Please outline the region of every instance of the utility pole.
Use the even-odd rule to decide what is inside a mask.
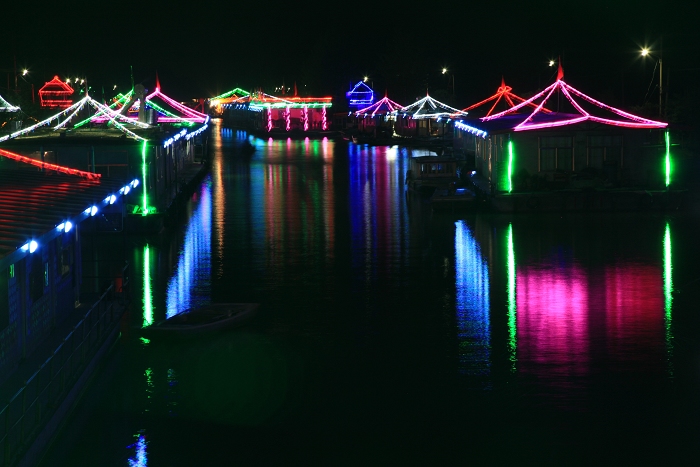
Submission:
[[[659,75],[660,73],[659,82],[659,117],[663,117],[662,99],[663,97],[663,64],[662,60],[663,54],[663,39],[661,36],[661,43],[659,55]]]

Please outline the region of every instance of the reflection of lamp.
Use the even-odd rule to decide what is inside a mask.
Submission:
[[[663,71],[662,52],[660,52],[658,57],[659,71],[659,116],[663,116],[662,108],[663,86]],[[641,51],[641,55],[644,57],[649,56],[655,58],[650,52],[648,48],[643,48]]]

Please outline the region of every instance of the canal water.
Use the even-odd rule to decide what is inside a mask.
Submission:
[[[121,337],[42,464],[46,466],[148,466],[472,464],[515,461],[543,465],[607,463],[672,463],[698,454],[700,429],[700,311],[696,303],[700,286],[697,243],[698,217],[680,213],[511,216],[488,214],[435,214],[420,200],[406,199],[403,182],[410,158],[426,151],[396,147],[373,147],[329,140],[263,140],[214,122],[211,139],[211,171],[189,201],[181,228],[170,234],[149,238],[130,236],[120,240],[131,269],[131,306],[124,320]],[[250,325],[201,340],[175,344],[143,339],[139,329],[172,314],[209,302],[259,302],[259,313]],[[245,139],[256,147],[251,157],[242,149]]]

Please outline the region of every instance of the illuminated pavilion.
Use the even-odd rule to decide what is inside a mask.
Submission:
[[[330,117],[327,110],[332,106],[332,97],[301,97],[297,95],[278,97],[259,91],[251,93],[235,93],[220,99],[212,99],[216,106],[221,106],[224,123],[234,126],[268,135],[288,136],[294,134],[307,135],[328,130]]]
[[[346,93],[346,97],[348,101],[348,108],[362,109],[374,104],[374,90],[366,84],[364,80],[357,82],[351,90]]]
[[[448,137],[452,137],[453,128],[452,124],[455,118],[466,117],[467,113],[450,106],[434,99],[426,93],[426,96],[396,112],[395,115],[396,120],[394,128],[395,133],[400,136],[426,140],[436,139],[443,140]]]
[[[493,193],[510,193],[533,188],[532,183],[550,188],[641,187],[648,189],[666,189],[671,183],[671,167],[667,123],[657,121],[634,115],[601,102],[587,95],[565,82],[561,64],[555,82],[534,96],[507,109],[481,118],[479,129],[486,132],[486,136],[474,139],[474,167],[490,184]],[[596,180],[582,180],[582,172],[598,174]],[[664,132],[666,144],[657,144],[663,137]]]
[[[206,134],[209,117],[177,102],[162,93],[159,86],[150,95],[138,84],[130,93],[116,97],[109,107],[87,95],[50,117],[11,133],[0,136],[2,148],[31,159],[44,168],[47,164],[98,175],[126,182],[135,179],[140,181],[135,203],[127,208],[131,215],[155,219],[138,223],[157,226],[182,187],[182,172],[193,163],[200,164],[206,151]]]
[[[386,92],[384,97],[376,102],[361,109],[355,112],[358,130],[363,133],[374,134],[383,129],[387,131],[390,137],[394,131],[394,125],[397,113],[403,110],[404,107],[388,98]]]
[[[490,116],[494,111],[498,112],[512,108],[527,100],[511,92],[513,87],[507,86],[503,77],[501,83],[495,94],[472,105],[466,108],[462,109],[462,112],[469,112],[469,116],[466,121],[455,114],[456,119],[453,146],[455,151],[464,155],[470,158],[474,156],[474,150],[476,143],[475,137],[485,138],[486,132],[478,128],[481,126],[478,116]],[[537,108],[536,104],[531,102],[522,108],[525,110],[531,108]],[[546,113],[551,113],[548,109],[543,107],[542,111]]]
[[[17,106],[13,106],[8,102],[0,95],[0,113],[11,112],[16,112],[20,110],[21,109]]]

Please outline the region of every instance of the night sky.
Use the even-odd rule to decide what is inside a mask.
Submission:
[[[548,60],[561,58],[567,82],[582,91],[611,104],[628,108],[659,97],[652,82],[655,60],[640,58],[639,49],[645,45],[658,53],[663,36],[663,68],[671,96],[689,92],[700,76],[700,34],[692,2],[611,1],[565,2],[494,2],[393,2],[236,2],[144,3],[73,2],[33,3],[30,10],[21,2],[3,7],[0,55],[0,93],[7,93],[7,77],[15,66],[31,70],[25,81],[39,88],[52,77],[86,76],[98,98],[103,87],[108,98],[115,83],[121,91],[129,90],[132,66],[134,80],[152,90],[157,73],[163,91],[175,99],[211,97],[239,86],[249,90],[258,87],[272,93],[277,85],[296,86],[300,95],[341,95],[366,74],[375,90],[406,106],[429,91],[433,97],[448,99],[460,109],[494,94],[503,76],[516,94],[526,97],[553,82],[557,68],[548,66]],[[454,75],[454,98],[449,76],[440,73],[444,66]]]

